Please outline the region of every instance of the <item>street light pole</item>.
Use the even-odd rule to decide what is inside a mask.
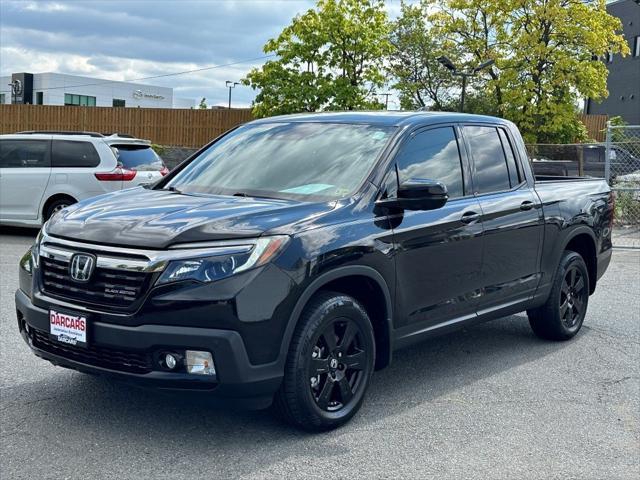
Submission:
[[[377,95],[384,96],[385,96],[385,110],[388,110],[388,100],[391,93],[381,93]]]
[[[437,59],[443,66],[451,71],[453,76],[460,76],[462,79],[462,86],[460,106],[459,111],[464,113],[464,107],[466,91],[467,81],[468,78],[476,76],[478,72],[494,64],[494,60],[489,60],[482,63],[471,70],[466,72],[459,71],[450,59],[445,56],[442,56]]]
[[[465,96],[467,81],[467,75],[462,75],[462,90],[461,94],[460,111],[462,113],[464,112],[464,108]]]
[[[228,86],[229,91],[228,96],[228,109],[231,109],[231,103],[232,89],[235,88],[236,85],[239,85],[239,82],[226,81],[225,84],[227,88]]]

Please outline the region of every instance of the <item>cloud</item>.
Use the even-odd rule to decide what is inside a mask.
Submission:
[[[112,1],[24,1],[2,0],[0,4],[0,76],[22,71],[37,73],[49,71],[115,80],[126,80],[231,63],[262,56],[265,42],[279,33],[295,15],[313,7],[314,2],[309,0],[146,1],[142,0]],[[176,96],[198,99],[206,96],[208,105],[225,105],[227,100],[226,80],[237,81],[253,67],[261,65],[263,61],[256,61],[185,75],[150,80],[142,83],[173,87]],[[233,93],[234,105],[248,107],[256,94],[248,87],[238,86]],[[387,4],[390,15],[394,17],[400,6],[398,1]]]
[[[312,3],[306,0],[294,1],[183,1],[179,2],[157,1],[85,1],[31,2],[3,1],[0,5],[0,76],[20,71],[41,72],[50,71],[116,80],[126,80],[230,63],[262,56],[263,43],[280,32],[296,14],[311,7]],[[225,80],[238,81],[252,66],[259,66],[263,61],[254,62],[185,75],[150,80],[144,83],[174,87],[175,95],[196,98],[206,97],[209,104],[226,104],[227,94]],[[250,88],[238,86],[234,92],[234,104],[247,107],[256,94]]]

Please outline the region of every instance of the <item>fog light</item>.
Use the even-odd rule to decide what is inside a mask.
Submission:
[[[186,368],[188,373],[202,375],[215,375],[216,372],[211,352],[187,350],[186,353]]]
[[[168,368],[172,370],[176,367],[177,363],[177,358],[176,360],[175,356],[168,352],[165,356],[164,360],[165,364]]]

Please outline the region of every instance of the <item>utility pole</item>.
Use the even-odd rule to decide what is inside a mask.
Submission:
[[[235,88],[236,85],[239,85],[239,82],[226,81],[225,84],[228,89],[229,89],[228,98],[228,108],[231,109],[231,103],[232,89]]]
[[[468,78],[476,76],[478,72],[494,64],[494,60],[488,60],[477,66],[470,71],[465,72],[459,71],[450,59],[445,56],[442,56],[437,59],[443,66],[451,71],[453,75],[462,77],[462,86],[460,106],[459,111],[464,113],[464,106],[467,83]]]

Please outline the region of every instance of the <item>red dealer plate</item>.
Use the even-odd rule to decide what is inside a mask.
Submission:
[[[69,345],[87,347],[87,331],[88,325],[86,316],[49,310],[50,324],[50,335],[59,342],[64,343]]]

